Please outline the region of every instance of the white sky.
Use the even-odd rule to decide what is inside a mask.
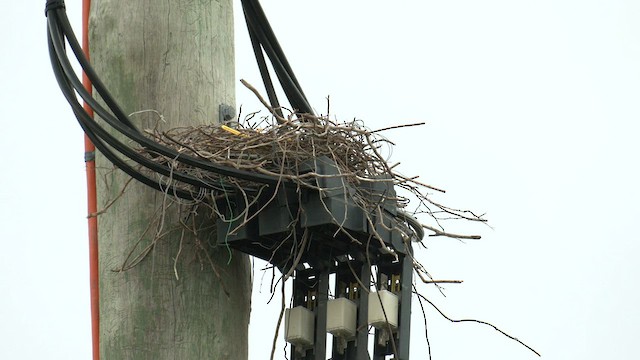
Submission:
[[[311,103],[323,113],[330,94],[332,111],[340,119],[362,118],[370,128],[425,121],[426,127],[390,131],[385,135],[398,144],[393,153],[403,172],[449,191],[437,199],[449,205],[486,212],[494,229],[475,227],[469,230],[483,234],[481,241],[463,243],[448,239],[430,238],[420,257],[434,277],[465,280],[464,284],[447,287],[445,299],[431,287],[422,289],[448,315],[489,321],[531,345],[547,359],[638,359],[637,337],[640,332],[640,292],[638,288],[640,237],[635,230],[640,178],[638,173],[640,100],[640,2],[614,0],[584,1],[400,1],[391,3],[329,0],[313,2],[263,0],[268,16]],[[0,187],[0,331],[0,359],[89,359],[90,351],[88,256],[82,133],[56,85],[47,55],[44,1],[12,1],[0,13],[0,26],[4,31],[0,61],[0,152],[4,156]],[[481,324],[450,324],[429,308],[427,314],[433,359],[535,359],[526,349]],[[271,335],[280,302],[267,306],[267,285],[260,290],[256,281],[251,332],[251,359],[263,359],[270,349]],[[260,81],[241,19],[237,17],[237,76],[259,86]],[[413,307],[412,359],[426,358],[423,322],[419,307]],[[238,84],[238,101],[247,111],[259,109],[251,95]],[[80,31],[80,0],[68,0],[67,9]]]

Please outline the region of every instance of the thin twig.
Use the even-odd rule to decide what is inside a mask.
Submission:
[[[432,236],[441,236],[459,239],[466,239],[477,240],[481,239],[481,235],[467,235],[450,233],[446,232],[425,224],[421,225],[426,229],[434,232],[434,234],[429,235]]]
[[[444,314],[436,305],[424,296],[414,290],[414,294],[421,298],[427,302],[442,316],[449,321],[454,323],[471,322],[477,323],[489,326],[491,327],[505,336],[519,343],[540,357],[542,355],[531,347],[512,335],[510,335],[492,324],[484,321],[472,319],[453,319]]]
[[[87,217],[88,218],[96,217],[105,213],[117,200],[123,196],[128,186],[133,179],[133,178],[130,177],[125,183],[119,193],[114,199],[110,200],[104,208],[94,213],[90,213]]]
[[[422,313],[424,322],[425,334],[425,338],[427,343],[428,353],[428,359],[431,360],[431,350],[430,343],[428,335],[428,330],[426,313],[423,305],[422,298],[418,296],[419,303]],[[414,284],[412,286],[414,290],[414,293],[417,293],[417,290]]]
[[[182,250],[182,246],[185,232],[184,228],[181,233],[181,234],[178,251],[174,260],[174,266],[173,264],[174,273],[177,281],[178,280],[179,282],[179,277],[177,269],[177,265],[178,259]]]
[[[391,126],[374,130],[370,132],[372,134],[389,130],[407,127],[419,126],[427,124],[424,122],[419,122],[421,123],[416,123],[399,125]]]
[[[281,326],[282,321],[286,306],[285,299],[285,283],[283,280],[282,285],[282,294],[281,307],[279,316],[274,335],[270,359],[273,360],[275,354],[278,335],[280,326]],[[287,326],[288,324],[284,325]]]

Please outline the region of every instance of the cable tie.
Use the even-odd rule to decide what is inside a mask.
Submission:
[[[84,158],[85,162],[90,162],[95,160],[95,151],[84,152]]]
[[[48,16],[48,12],[51,10],[59,9],[60,8],[64,9],[65,5],[64,0],[47,0],[45,8],[45,16]]]

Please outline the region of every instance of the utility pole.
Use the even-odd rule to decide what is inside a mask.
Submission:
[[[178,225],[187,214],[178,214],[175,204],[164,213],[157,211],[170,202],[168,196],[132,180],[123,194],[99,219],[100,317],[100,354],[103,359],[247,359],[248,329],[251,290],[249,261],[246,255],[216,246],[215,239],[194,235]],[[162,129],[218,122],[220,104],[234,105],[234,62],[232,0],[186,1],[99,0],[93,2],[90,20],[90,52],[93,65],[114,97],[128,114],[144,110],[155,110],[164,116],[165,123],[153,112],[143,112],[130,117],[139,129],[158,127]],[[98,208],[103,208],[118,196],[129,178],[121,172],[112,170],[112,164],[98,154]],[[145,249],[158,234],[163,235],[137,265],[128,271],[118,272],[132,250],[134,257]]]

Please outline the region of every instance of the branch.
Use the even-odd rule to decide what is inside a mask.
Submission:
[[[272,108],[260,94],[257,89],[250,84],[245,80],[241,78],[240,82],[251,91],[254,93],[254,94],[262,104],[262,105],[266,107],[269,111],[276,119],[279,124],[282,124],[287,122],[287,120],[282,117],[276,112],[274,108]]]
[[[434,232],[435,233],[428,236],[442,236],[459,239],[466,239],[477,240],[481,239],[481,235],[466,235],[456,234],[445,232],[434,227],[432,227],[428,225],[422,224],[422,227],[426,229]]]
[[[419,126],[427,124],[425,122],[421,122],[419,123],[407,124],[392,126],[387,127],[374,130],[370,132],[371,134],[375,133],[389,130],[394,129],[402,128],[407,127]]]

